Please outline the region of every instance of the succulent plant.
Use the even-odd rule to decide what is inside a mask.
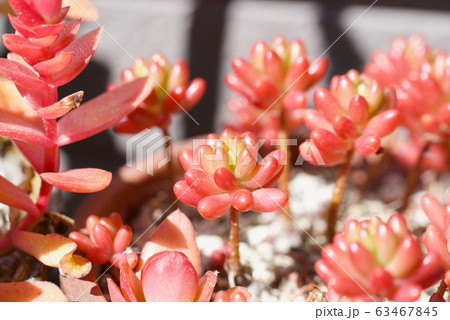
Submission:
[[[379,217],[374,217],[370,220],[359,221],[352,219],[348,221],[343,232],[336,235],[332,244],[326,245],[322,251],[322,259],[316,262],[315,267],[317,273],[328,286],[328,300],[333,301],[381,301],[385,299],[393,301],[414,301],[419,298],[422,290],[435,283],[443,274],[440,258],[437,254],[431,251],[425,254],[422,253],[418,239],[411,233],[402,215],[394,214],[387,222],[383,222]]]
[[[422,240],[428,251],[434,253],[440,257],[442,263],[446,270],[444,280],[447,286],[450,287],[450,194],[448,197],[446,205],[441,205],[433,195],[426,194],[421,198],[422,207],[432,224],[428,226],[425,232],[422,236]]]
[[[184,180],[177,182],[174,187],[175,194],[185,204],[196,207],[202,216],[209,219],[218,218],[224,214],[232,207],[241,212],[252,210],[258,212],[271,212],[283,207],[286,203],[288,198],[286,193],[276,188],[269,187],[276,182],[282,171],[285,159],[282,151],[277,150],[270,153],[258,163],[258,141],[252,133],[245,133],[241,135],[236,135],[229,130],[224,130],[220,136],[213,134],[208,135],[204,143],[195,150],[183,150],[180,154],[180,160],[185,171]]]
[[[188,218],[181,211],[177,210],[168,216],[152,235],[144,247],[141,257],[144,263],[138,274],[134,273],[128,264],[127,260],[123,260],[120,269],[120,289],[112,279],[108,279],[108,286],[111,300],[115,302],[125,301],[132,302],[190,302],[194,301],[203,302],[210,302],[217,280],[217,272],[211,271],[206,272],[203,277],[199,279],[200,267],[200,254],[196,242],[193,228]],[[251,294],[244,288],[238,287],[228,293],[236,300],[250,300]]]
[[[125,68],[122,72],[121,79],[123,84],[128,83],[140,78],[150,77],[155,84],[154,89],[141,105],[114,127],[117,132],[124,133],[137,133],[144,129],[156,126],[166,130],[171,121],[170,116],[174,113],[190,110],[202,97],[206,88],[206,84],[204,80],[199,77],[189,82],[189,68],[185,60],[180,59],[171,65],[164,55],[160,53],[154,53],[147,62],[144,58],[138,58],[132,67]],[[110,90],[119,86],[115,84],[111,84],[108,88]]]
[[[104,264],[109,262],[119,269],[125,259],[130,268],[134,269],[138,262],[138,257],[136,253],[126,251],[132,239],[132,231],[130,227],[123,224],[121,216],[117,213],[113,213],[108,217],[100,217],[93,215],[89,216],[86,221],[86,228],[80,232],[76,231],[70,233],[68,237],[78,245],[77,249],[86,254],[86,256],[93,264]]]
[[[381,139],[394,131],[399,122],[399,112],[391,107],[395,107],[395,95],[392,89],[384,88],[379,81],[375,80],[364,74],[360,74],[355,70],[351,70],[344,75],[333,77],[330,84],[330,89],[324,88],[317,88],[314,93],[314,103],[317,110],[306,110],[304,116],[304,122],[311,131],[310,140],[305,142],[299,147],[303,158],[316,165],[334,166],[345,162],[348,154],[353,149],[364,155],[380,152],[382,144]],[[315,157],[310,155],[311,148],[316,148],[321,157]]]
[[[397,108],[400,112],[401,124],[408,130],[406,135],[398,136],[398,142],[394,143],[392,150],[397,159],[407,166],[412,167],[420,160],[422,168],[433,168],[439,170],[448,170],[450,161],[450,147],[448,143],[450,135],[450,106],[448,102],[450,98],[450,57],[448,53],[442,50],[433,51],[421,36],[414,35],[409,38],[397,38],[393,40],[389,52],[377,51],[373,53],[369,62],[365,68],[365,72],[384,84],[395,88],[398,97]]]
[[[327,69],[327,59],[319,58],[311,62],[307,59],[305,46],[301,40],[295,39],[289,42],[283,37],[276,37],[270,46],[264,41],[255,42],[250,51],[250,61],[242,58],[234,58],[231,63],[233,73],[227,75],[225,81],[229,88],[240,94],[244,98],[236,98],[231,100],[228,106],[230,111],[235,117],[237,124],[230,124],[229,127],[240,132],[251,131],[258,135],[258,137],[269,140],[279,138],[279,131],[286,129],[290,130],[297,129],[301,123],[304,109],[307,105],[307,98],[306,91],[319,81],[324,75]]]

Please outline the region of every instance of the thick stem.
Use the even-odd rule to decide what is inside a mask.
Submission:
[[[398,211],[402,213],[406,210],[409,204],[409,200],[416,187],[419,182],[420,178],[421,168],[425,153],[428,149],[430,144],[427,142],[424,146],[420,152],[419,157],[416,162],[413,168],[409,171],[405,188],[404,193],[402,198],[402,202],[401,206]]]
[[[329,208],[328,212],[327,221],[327,242],[331,243],[335,234],[335,230],[338,217],[339,208],[342,201],[346,186],[351,165],[351,161],[353,156],[354,150],[352,149],[347,153],[345,162],[341,166],[335,184],[332,197]]]
[[[228,271],[228,278],[230,287],[235,287],[235,278],[240,274],[241,270],[239,250],[239,212],[233,207],[231,207],[230,212],[229,228],[230,228],[229,240],[230,250],[230,256],[227,263]]]

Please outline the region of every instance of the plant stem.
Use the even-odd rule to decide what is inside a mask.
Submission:
[[[346,187],[352,159],[354,151],[352,148],[347,154],[345,162],[341,166],[335,184],[332,197],[329,208],[328,212],[327,221],[327,242],[331,243],[335,234],[335,230],[337,221],[339,208],[343,198],[345,191]]]
[[[287,130],[282,128],[279,133],[279,137],[280,143],[279,148],[281,151],[285,151],[286,155],[286,162],[278,183],[280,189],[289,194],[289,182],[291,167],[291,154],[289,150],[289,145],[287,140],[289,137]],[[284,215],[290,223],[291,220],[291,214],[289,202],[284,206],[283,211]]]
[[[230,228],[229,242],[230,248],[230,256],[227,263],[228,271],[228,279],[230,288],[235,286],[235,278],[240,274],[241,268],[240,264],[239,245],[239,212],[233,207],[231,207],[230,212],[229,228]]]
[[[286,116],[284,107],[281,107],[279,116],[280,122],[280,130],[278,136],[279,141],[280,139],[279,150],[286,152],[285,156],[286,162],[282,173],[279,179],[278,185],[281,190],[289,194],[289,183],[291,167],[291,155],[288,142],[289,137],[289,133],[287,129]],[[287,220],[291,223],[291,214],[290,207],[288,202],[284,207],[282,211]]]
[[[172,190],[172,188],[175,183],[174,169],[172,159],[168,162],[168,164],[167,173],[169,182],[170,190]],[[165,152],[169,152],[170,156],[172,156],[172,144],[171,139],[167,139],[165,143]],[[163,135],[168,138],[172,137],[170,135],[167,127],[165,127],[161,130],[163,130]],[[168,199],[172,202],[176,201],[176,198],[173,192],[173,191],[170,192],[170,199]]]
[[[416,187],[419,182],[421,170],[421,166],[424,158],[424,156],[430,145],[428,141],[424,146],[420,152],[419,157],[416,162],[413,168],[409,171],[405,188],[402,200],[402,204],[398,211],[402,213],[408,208],[409,200]]]

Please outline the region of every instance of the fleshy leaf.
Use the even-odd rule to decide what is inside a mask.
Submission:
[[[41,128],[17,116],[0,112],[0,135],[6,137],[19,140],[30,143],[45,146],[47,147],[55,145],[44,133]]]
[[[132,111],[137,108],[142,101],[148,96],[153,87],[151,79],[147,78],[142,78],[105,93],[91,100],[74,110],[58,121],[58,145],[62,146],[87,138],[104,130],[116,123]]]
[[[85,278],[80,279],[69,277],[61,276],[60,274],[59,279],[61,289],[69,301],[80,302],[106,302],[106,300],[97,284],[95,282],[95,278],[93,277],[92,281]]]
[[[0,283],[0,302],[67,302],[67,299],[59,288],[54,284],[50,282],[44,281],[32,281],[28,282],[22,282]]]
[[[196,297],[195,297],[194,301],[199,302],[208,302],[210,301],[215,287],[217,282],[217,278],[218,272],[216,271],[207,271],[204,276],[200,279],[199,286]]]
[[[91,168],[85,168],[81,169],[75,169],[62,172],[49,172],[41,174],[41,178],[48,183],[60,189],[71,192],[80,193],[90,193],[99,191],[107,187],[111,181],[112,175],[110,172],[99,169]]]
[[[25,66],[17,62],[3,58],[0,58],[0,74],[5,77],[17,84],[28,89],[37,90],[46,89],[47,87],[46,83],[40,79],[37,74]]]
[[[179,251],[185,254],[199,274],[200,270],[200,253],[196,241],[194,229],[190,221],[183,212],[177,210],[172,213],[162,222],[151,236],[143,248],[141,255],[141,258],[144,262],[156,253],[163,251]]]
[[[56,268],[59,267],[69,276],[80,277],[87,275],[91,269],[91,263],[83,258],[77,256],[73,257],[72,254],[76,250],[77,246],[74,242],[58,234],[50,234],[44,235],[31,232],[15,230],[11,235],[12,243],[14,247],[27,253],[37,259],[45,265]]]
[[[198,285],[198,277],[195,269],[187,257],[183,253],[175,251],[163,251],[152,256],[145,264],[142,270],[141,277],[144,294],[147,302],[192,302],[196,296]]]
[[[120,290],[116,284],[112,279],[108,278],[107,281],[108,289],[111,300],[111,302],[127,302],[123,296]]]
[[[102,33],[102,28],[98,28],[88,33],[77,39],[64,49],[64,53],[73,55],[71,60],[68,66],[59,72],[55,73],[45,79],[55,86],[59,87],[71,81],[84,69],[91,59],[97,49]]]
[[[27,193],[18,187],[13,184],[2,176],[0,176],[0,202],[7,205],[18,209],[23,210],[35,216],[39,215],[39,211],[34,202],[30,198]]]
[[[145,300],[143,290],[139,279],[130,267],[126,261],[123,262],[120,272],[120,285],[124,297],[127,301],[136,302],[144,302]]]

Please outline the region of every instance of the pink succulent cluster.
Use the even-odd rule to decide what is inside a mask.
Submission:
[[[171,114],[188,110],[197,104],[202,97],[206,88],[206,84],[204,80],[198,77],[189,82],[189,68],[185,60],[181,59],[172,64],[160,53],[154,53],[147,62],[142,58],[138,58],[132,67],[125,68],[122,72],[121,79],[122,83],[128,83],[139,78],[149,77],[155,82],[153,91],[141,105],[114,127],[117,132],[124,133],[136,133],[142,130],[153,126],[157,126],[161,128],[167,128],[170,123],[170,118]],[[112,83],[108,88],[109,90],[118,86]]]
[[[322,259],[316,262],[315,268],[317,273],[328,286],[328,300],[333,301],[379,301],[385,299],[393,301],[414,301],[419,298],[422,290],[433,284],[442,277],[443,271],[439,256],[432,251],[426,254],[422,253],[418,239],[410,232],[402,215],[394,214],[386,223],[377,217],[359,222],[353,219],[347,222],[344,232],[336,235],[332,244],[326,245],[322,252]]]
[[[437,200],[437,199],[430,195],[425,195],[422,199],[422,208],[432,223],[432,224],[428,226],[422,237],[422,239],[429,252],[433,252],[440,257],[442,264],[446,267],[445,282],[450,288],[450,194],[448,197],[446,205],[441,205]]]
[[[316,89],[314,93],[314,103],[317,110],[307,110],[304,114],[304,122],[312,132],[310,136],[311,140],[303,143],[300,147],[300,151],[303,157],[315,165],[335,166],[344,162],[348,153],[354,149],[365,156],[381,151],[381,139],[394,131],[399,122],[399,112],[392,108],[395,104],[395,95],[392,89],[383,87],[379,81],[371,78],[365,74],[361,74],[355,70],[350,70],[345,75],[332,77],[329,89],[321,87]],[[318,150],[320,157],[312,151]]]
[[[258,163],[258,142],[255,136],[248,132],[241,135],[236,135],[227,129],[218,136],[214,134],[208,135],[204,143],[195,150],[183,150],[180,154],[180,161],[185,171],[184,180],[177,182],[174,187],[175,196],[185,204],[196,207],[203,217],[211,219],[220,217],[232,206],[241,213],[250,210],[258,212],[271,212],[283,207],[288,202],[288,197],[285,192],[275,188],[269,188],[280,176],[284,167],[285,156],[283,151],[277,150],[270,153]]]
[[[373,53],[364,71],[384,84],[395,88],[398,100],[397,107],[401,117],[401,123],[408,131],[406,136],[400,136],[392,151],[401,162],[408,166],[412,166],[416,163],[425,144],[429,144],[422,163],[424,168],[432,168],[440,170],[448,170],[450,163],[450,146],[448,142],[450,137],[450,55],[442,50],[432,51],[421,36],[414,35],[407,39],[403,38],[394,39],[388,52],[378,51]]]
[[[113,213],[108,217],[100,217],[93,215],[89,216],[86,221],[86,227],[82,232],[74,231],[69,234],[69,238],[77,244],[78,250],[86,254],[86,256],[93,264],[104,264],[108,262],[114,265],[115,267],[120,268],[124,261],[126,260],[130,268],[134,269],[137,264],[138,260],[136,253],[126,251],[132,239],[132,231],[130,227],[123,224],[121,216],[117,213]]]
[[[257,134],[259,138],[270,139],[278,138],[279,131],[284,125],[290,130],[296,129],[301,124],[303,111],[307,104],[307,98],[306,91],[319,81],[327,71],[327,61],[323,57],[311,62],[307,59],[305,46],[301,40],[295,39],[289,42],[283,37],[276,37],[271,45],[263,41],[255,42],[250,51],[250,61],[242,58],[234,58],[231,63],[233,73],[226,76],[226,84],[233,90],[242,95],[242,97],[231,99],[228,105],[229,109],[234,116],[237,123],[228,127],[240,132],[251,131]]]
[[[200,269],[200,255],[193,227],[188,218],[181,211],[177,210],[167,217],[151,236],[143,249],[141,258],[144,262],[143,266],[138,273],[134,273],[125,259],[120,269],[120,289],[112,279],[108,279],[108,288],[112,302],[137,302],[141,301],[154,302],[210,302],[217,280],[217,272],[208,271],[199,279]],[[247,301],[251,300],[251,295],[245,288],[235,287],[219,295],[223,301]]]

